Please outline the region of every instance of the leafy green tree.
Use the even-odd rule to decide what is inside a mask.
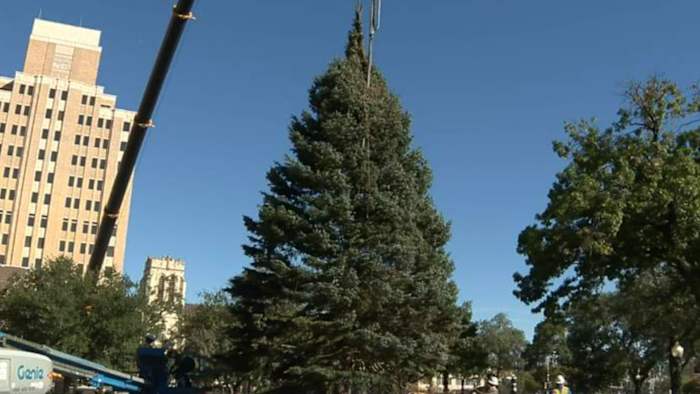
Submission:
[[[0,294],[0,320],[3,330],[31,341],[37,342],[92,361],[99,362],[120,370],[134,371],[136,350],[147,333],[160,332],[161,309],[156,305],[149,305],[147,297],[133,282],[113,271],[107,270],[97,283],[83,274],[73,261],[66,257],[60,257],[44,264],[42,268],[34,269],[16,277]]]
[[[517,286],[516,295],[524,302],[550,312],[565,302],[596,292],[609,281],[626,283],[634,280],[645,271],[658,270],[694,295],[696,302],[700,302],[700,187],[700,131],[697,127],[698,102],[696,93],[689,97],[670,81],[653,77],[645,83],[633,83],[626,92],[627,106],[619,111],[619,120],[606,130],[600,130],[593,120],[566,124],[568,141],[554,143],[554,151],[568,163],[558,175],[549,193],[549,203],[546,209],[536,217],[537,223],[528,227],[519,235],[518,251],[526,257],[529,273],[514,275]]]
[[[447,393],[449,384],[448,379],[450,375],[462,377],[462,391],[469,376],[482,372],[487,367],[487,358],[488,354],[480,342],[478,336],[478,324],[472,320],[472,314],[471,303],[465,301],[459,309],[460,320],[452,340],[448,362],[443,373],[443,390]]]
[[[450,277],[454,267],[444,248],[450,236],[448,225],[435,208],[429,194],[432,175],[422,154],[411,146],[410,120],[378,71],[373,69],[371,87],[367,86],[367,61],[363,49],[362,28],[358,11],[343,59],[333,61],[326,73],[316,79],[309,93],[310,110],[293,119],[289,131],[293,152],[268,172],[269,191],[265,193],[257,218],[244,218],[251,240],[243,249],[253,263],[231,281],[229,291],[235,302],[231,309],[238,324],[230,330],[234,350],[228,359],[232,366],[243,373],[257,372],[282,392],[345,392],[363,390],[374,392],[400,392],[408,383],[440,372],[447,362],[450,335],[456,323],[456,288]]]
[[[480,322],[478,334],[480,342],[487,354],[487,364],[499,378],[504,372],[514,372],[523,369],[524,365],[523,354],[527,345],[527,341],[523,331],[514,327],[512,323],[505,314],[499,313],[491,319]]]
[[[229,310],[231,306],[231,299],[227,292],[221,290],[216,292],[204,292],[200,294],[201,303],[187,307],[182,317],[178,330],[179,339],[183,344],[181,352],[196,357],[198,369],[192,376],[195,387],[205,388],[220,388],[232,392],[237,391],[244,381],[244,377],[237,375],[225,362],[225,356],[232,350],[232,342],[227,330],[236,323]]]
[[[567,377],[576,374],[572,371],[571,356],[567,341],[567,328],[566,321],[562,316],[546,318],[535,327],[533,339],[532,343],[528,344],[524,352],[524,357],[526,364],[526,369],[532,372],[532,376],[538,383],[540,388],[547,380],[547,375],[548,369],[550,377],[560,373]]]

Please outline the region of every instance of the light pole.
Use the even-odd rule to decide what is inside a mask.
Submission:
[[[681,383],[680,380],[682,360],[684,353],[684,349],[677,340],[674,344],[670,349],[671,357],[670,363],[671,381],[671,390],[672,394],[676,394],[680,393],[680,387]]]

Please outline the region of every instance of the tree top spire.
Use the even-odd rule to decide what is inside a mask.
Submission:
[[[366,60],[364,49],[364,42],[362,20],[362,3],[359,1],[355,9],[355,14],[353,24],[348,36],[348,40],[345,53],[348,60],[354,57],[359,57],[360,61],[365,62]]]

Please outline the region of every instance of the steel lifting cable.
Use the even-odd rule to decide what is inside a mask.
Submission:
[[[368,205],[371,188],[370,161],[371,156],[370,135],[369,106],[371,82],[373,63],[373,46],[375,36],[380,27],[381,15],[381,0],[371,0],[370,13],[370,22],[368,46],[368,56],[367,79],[365,103],[365,136],[363,139],[363,148],[365,148],[365,156],[364,169],[366,180],[366,201]],[[369,217],[369,205],[366,208],[366,217]]]

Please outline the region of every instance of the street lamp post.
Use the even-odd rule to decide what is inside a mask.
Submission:
[[[674,344],[670,349],[671,357],[670,361],[671,383],[671,394],[679,394],[681,382],[680,381],[681,369],[682,361],[684,353],[684,349],[677,340]]]

